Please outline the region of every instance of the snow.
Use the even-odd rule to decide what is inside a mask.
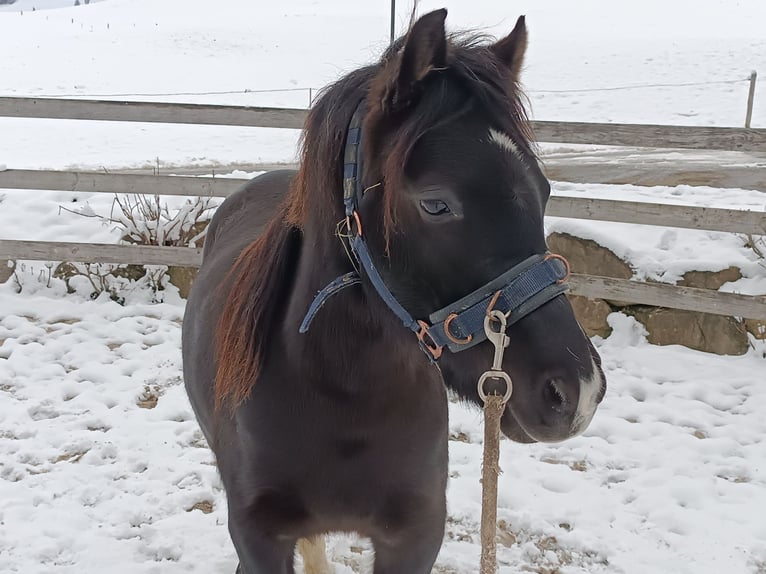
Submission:
[[[0,432],[3,464],[0,476],[0,572],[89,572],[132,573],[233,572],[236,560],[227,537],[225,500],[219,480],[184,393],[180,375],[180,303],[118,305],[108,300],[90,301],[73,296],[58,298],[46,293],[18,296],[8,286],[0,291],[0,308],[8,310],[0,321]],[[742,357],[723,358],[676,347],[655,347],[646,343],[641,327],[631,319],[616,313],[609,318],[615,332],[608,340],[596,339],[610,382],[607,397],[586,434],[561,444],[528,446],[502,442],[499,519],[507,525],[500,539],[500,572],[572,572],[758,572],[766,562],[766,526],[761,517],[766,503],[766,457],[761,440],[765,432],[766,386],[754,373],[763,372],[763,359],[754,352]],[[436,572],[476,572],[480,494],[481,425],[479,413],[451,403],[449,514],[446,537]],[[370,562],[370,546],[346,537],[331,537],[330,553],[339,574],[355,572],[357,564]]]
[[[376,58],[388,42],[389,2],[297,0],[287,3],[255,3],[242,0],[163,0],[112,0],[83,7],[27,13],[0,13],[0,53],[14,55],[0,60],[0,96],[51,95],[303,107],[309,103],[309,88],[318,89],[348,71]],[[706,0],[704,7],[691,0],[615,3],[599,0],[572,3],[519,0],[512,5],[496,0],[473,2],[428,0],[421,3],[421,11],[447,5],[450,27],[486,29],[498,36],[511,29],[517,14],[525,13],[530,31],[530,45],[523,79],[535,118],[559,120],[743,126],[749,73],[766,62],[766,42],[761,23],[766,20],[766,4],[760,0]],[[0,146],[3,162],[16,168],[59,168],[76,166],[96,169],[153,165],[157,157],[167,165],[293,161],[297,131],[286,130],[0,119]],[[766,80],[757,83],[752,126],[766,126]],[[570,90],[681,83],[694,85],[588,92]],[[411,4],[399,1],[397,16],[398,29],[405,27]],[[207,93],[214,95],[150,96],[144,94]],[[41,150],[40,136],[48,143]]]
[[[0,573],[233,573],[236,561],[226,528],[225,497],[210,454],[197,427],[181,382],[180,331],[184,303],[171,286],[157,304],[141,289],[126,293],[125,305],[66,291],[44,262],[22,262],[16,272],[24,287],[18,295],[13,278],[0,288]],[[761,439],[766,432],[766,344],[752,340],[752,350],[742,357],[719,357],[676,346],[649,346],[643,328],[630,317],[611,314],[612,336],[596,339],[609,382],[607,397],[584,435],[557,445],[501,444],[499,572],[667,574],[762,573],[766,570],[766,450]],[[387,42],[389,2],[363,3],[346,0],[307,0],[266,4],[235,0],[112,0],[74,8],[55,0],[23,0],[0,8],[0,95],[139,98],[117,94],[202,94],[145,96],[140,99],[304,107],[312,89],[375,57]],[[766,4],[759,0],[605,2],[601,0],[534,2],[429,2],[420,11],[447,4],[450,26],[484,28],[498,35],[511,28],[517,13],[526,12],[531,35],[525,80],[535,117],[542,119],[711,125],[742,125],[749,71],[766,61]],[[293,160],[297,131],[56,121],[0,118],[0,169],[114,168],[227,164]],[[738,235],[550,218],[548,231],[571,231],[605,245],[630,262],[639,278],[673,282],[690,269],[714,270],[737,264],[745,276],[725,290],[766,294],[766,269]],[[467,574],[477,571],[480,505],[481,415],[452,402],[447,532],[435,573]],[[109,214],[113,199],[108,194],[10,191],[0,192],[0,239],[117,242],[120,232],[112,225],[73,212]],[[614,198],[765,211],[763,192],[696,187],[640,187],[553,182],[555,195]],[[329,549],[337,574],[368,572],[373,557],[368,543],[349,536],[332,536]],[[759,82],[752,125],[766,125],[766,84]],[[551,91],[679,83],[696,85],[560,93]],[[547,146],[554,153],[577,153],[577,146]],[[409,7],[400,2],[397,23],[404,27]],[[164,198],[172,210],[181,208],[186,198]]]
[[[37,10],[46,10],[62,8],[69,8],[74,6],[76,0],[17,0],[11,4],[6,4],[0,5],[0,12],[14,12],[18,13],[25,12],[31,12]],[[85,7],[85,0],[77,0],[83,8]],[[90,0],[90,3],[96,3],[104,0]]]
[[[719,271],[734,265],[742,271],[743,279],[725,284],[722,290],[752,295],[766,295],[766,270],[763,259],[752,247],[748,247],[748,237],[740,234],[583,220],[548,218],[546,222],[546,232],[561,232],[592,240],[609,249],[632,266],[638,279],[675,283],[688,271]],[[760,212],[766,211],[766,194],[758,191],[731,189],[724,190],[702,186],[648,187],[625,185],[580,184],[554,181],[552,192],[554,196],[581,197],[705,207],[735,209]]]

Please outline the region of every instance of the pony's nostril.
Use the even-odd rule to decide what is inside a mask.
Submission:
[[[552,378],[547,380],[544,387],[544,395],[547,402],[554,410],[561,411],[567,406],[567,398],[564,389],[563,381],[559,378]]]

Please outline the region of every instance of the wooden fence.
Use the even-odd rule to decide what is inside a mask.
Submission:
[[[0,116],[10,117],[170,123],[299,129],[306,116],[306,110],[189,104],[46,99],[0,98]],[[766,129],[549,122],[533,122],[538,140],[543,142],[759,152],[766,152]],[[546,214],[552,216],[762,235],[766,235],[766,212],[681,206],[636,202],[581,198],[551,197]],[[243,184],[244,180],[225,178],[165,176],[58,171],[12,170],[0,171],[0,188],[15,189],[225,197]],[[766,296],[748,296],[686,287],[580,275],[572,278],[572,292],[580,295],[703,312],[766,320]],[[15,259],[199,266],[202,250],[189,248],[0,240],[0,259]],[[254,226],[263,227],[280,197],[261,197],[263,215]]]
[[[0,117],[64,119],[163,123],[301,129],[308,110],[295,109],[144,102],[22,98],[0,97]],[[587,144],[665,148],[699,149],[738,151],[766,152],[766,129],[719,127],[694,127],[655,125],[533,121],[533,125],[538,141],[552,143]]]

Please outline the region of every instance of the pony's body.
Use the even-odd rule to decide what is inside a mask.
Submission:
[[[527,35],[521,19],[509,37],[493,45],[448,45],[444,32],[444,10],[425,15],[380,63],[350,74],[320,97],[307,120],[301,171],[272,172],[256,179],[222,203],[209,227],[202,265],[189,298],[183,328],[184,380],[197,417],[216,458],[229,503],[229,527],[243,574],[292,574],[295,542],[331,531],[354,531],[372,540],[376,553],[374,574],[428,574],[435,560],[444,534],[448,427],[445,383],[465,399],[479,403],[475,381],[493,362],[489,342],[445,353],[436,369],[414,339],[388,307],[368,277],[327,300],[305,334],[298,331],[315,294],[334,279],[354,269],[353,259],[333,233],[343,218],[342,189],[345,133],[360,101],[365,102],[362,180],[366,189],[352,215],[359,224],[344,231],[364,238],[389,290],[409,313],[420,319],[473,292],[521,262],[546,253],[541,221],[549,187],[530,148],[515,85]],[[508,328],[512,342],[502,366],[514,379],[514,393],[503,417],[503,432],[516,441],[560,440],[584,430],[605,390],[597,355],[577,324],[564,295],[556,295]],[[286,195],[285,202],[261,234],[259,196]]]
[[[211,222],[204,254],[205,263],[195,281],[184,323],[184,353],[185,379],[199,422],[215,454],[230,503],[230,521],[234,542],[243,563],[248,564],[248,547],[263,536],[274,549],[273,560],[261,569],[245,566],[243,572],[288,573],[296,540],[331,531],[354,531],[372,539],[376,548],[376,572],[425,572],[434,560],[442,538],[445,516],[445,493],[447,474],[447,421],[446,392],[440,375],[423,357],[417,346],[399,336],[400,325],[357,292],[348,291],[343,300],[328,303],[343,329],[343,340],[331,330],[316,336],[324,344],[318,348],[295,336],[306,308],[286,301],[280,308],[286,310],[283,323],[270,333],[270,354],[257,383],[257,400],[252,400],[233,418],[214,414],[213,380],[216,372],[208,337],[220,319],[220,306],[194,304],[199,301],[215,302],[212,296],[242,250],[259,236],[250,222],[258,218],[259,195],[286,191],[294,172],[280,171],[258,177],[224,202]],[[317,269],[313,253],[297,232],[287,232],[280,248],[289,259],[283,285],[288,286],[308,281],[301,269]],[[339,273],[330,266],[319,268],[320,282]],[[396,567],[385,569],[387,548],[395,549]],[[406,545],[411,562],[401,562]],[[225,284],[219,296],[228,296]],[[321,332],[321,322],[312,327]]]

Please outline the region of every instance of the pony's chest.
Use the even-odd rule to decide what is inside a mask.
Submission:
[[[250,414],[239,419],[243,422],[239,428],[240,445],[248,474],[258,482],[260,477],[267,481],[293,480],[306,476],[306,482],[323,482],[325,488],[332,489],[339,485],[352,486],[360,481],[369,484],[381,482],[377,477],[395,474],[421,474],[434,470],[438,473],[447,462],[448,415],[446,397],[437,395],[429,399],[395,401],[379,407],[368,401],[320,400],[270,400],[265,395],[255,398],[258,405],[252,405]]]

